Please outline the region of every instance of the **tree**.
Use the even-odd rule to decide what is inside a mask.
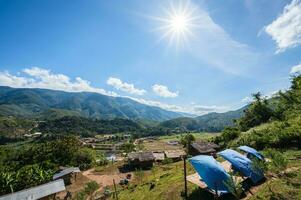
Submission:
[[[130,153],[130,152],[134,151],[135,145],[133,143],[127,142],[129,143],[125,143],[121,145],[121,149],[126,153]]]
[[[274,111],[269,107],[267,99],[263,98],[260,92],[254,94],[252,94],[253,98],[253,101],[249,106],[244,112],[244,116],[241,119],[237,120],[237,124],[239,128],[243,131],[246,131],[251,128],[266,122],[271,119],[274,115]]]
[[[89,195],[90,199],[93,199],[93,195],[95,191],[99,188],[99,184],[95,181],[91,181],[89,182],[85,185],[85,189],[84,190],[87,195]]]
[[[180,141],[184,148],[186,148],[186,151],[189,152],[190,148],[192,142],[195,141],[195,137],[190,133],[188,133],[183,136],[181,136],[181,140]]]

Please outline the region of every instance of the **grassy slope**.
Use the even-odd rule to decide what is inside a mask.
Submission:
[[[135,182],[131,183],[127,189],[123,189],[119,186],[120,192],[118,196],[120,200],[150,200],[154,199],[178,200],[182,199],[180,194],[184,187],[183,174],[183,161],[166,165],[158,165],[154,167],[154,170],[150,171],[146,171],[142,173],[143,179],[141,180],[136,177]],[[279,179],[270,179],[259,187],[258,191],[254,195],[250,197],[251,200],[268,199],[283,199],[287,199],[294,200],[301,199],[301,150],[287,150],[285,153],[289,159],[288,169],[292,170],[289,174],[289,178],[284,177]],[[188,183],[188,194],[190,200],[199,199],[214,200],[213,195],[200,189],[195,185]],[[187,163],[188,174],[195,173],[191,166]],[[150,185],[151,181],[156,183],[154,188],[150,190]],[[268,184],[270,184],[275,194],[274,194],[269,191]],[[294,168],[299,166],[299,169]]]

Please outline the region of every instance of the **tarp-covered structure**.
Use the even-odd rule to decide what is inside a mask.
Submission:
[[[189,161],[197,172],[201,178],[201,181],[205,182],[209,190],[216,191],[219,193],[217,194],[227,193],[229,192],[225,184],[224,183],[229,180],[230,176],[220,164],[211,156],[204,155],[201,155],[190,158]]]
[[[240,146],[239,149],[247,153],[247,157],[250,158],[252,158],[252,156],[257,158],[261,160],[264,160],[264,156],[255,149],[248,146]]]
[[[252,166],[252,161],[248,158],[238,152],[231,149],[227,149],[225,150],[218,153],[218,154],[231,163],[232,167],[235,171],[240,172],[243,176],[248,177],[252,180],[253,183],[257,183],[259,181],[263,178],[263,174],[261,170],[257,170],[253,167]]]

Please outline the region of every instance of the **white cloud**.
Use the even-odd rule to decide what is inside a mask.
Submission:
[[[0,85],[11,86],[9,87],[26,88],[40,88],[57,90],[61,90],[71,92],[84,92],[82,91],[90,92],[94,92],[106,95],[113,96],[117,96],[117,94],[113,92],[109,91],[105,91],[104,89],[100,88],[92,87],[89,81],[83,79],[79,77],[76,77],[75,80],[72,80],[67,76],[63,74],[57,74],[53,73],[49,70],[36,67],[31,68],[27,68],[23,70],[23,74],[17,76],[13,75],[6,71],[4,72],[0,72]]]
[[[111,77],[109,77],[108,81],[107,79],[107,84],[112,86],[118,90],[119,90],[132,94],[138,95],[142,95],[146,93],[147,92],[143,89],[139,89],[135,88],[136,87],[132,84],[124,82],[121,82],[123,81],[117,78]]]
[[[158,95],[162,97],[168,98],[172,98],[177,97],[179,92],[178,91],[174,92],[170,91],[167,86],[156,84],[152,86],[153,91]]]
[[[6,71],[2,72],[0,70],[0,85],[4,86],[8,86],[18,88],[39,88],[59,90],[70,92],[94,92],[102,94],[111,96],[126,97],[138,102],[144,104],[151,106],[155,106],[169,111],[189,113],[197,115],[202,115],[211,112],[224,112],[230,109],[228,107],[218,106],[206,106],[194,104],[182,106],[164,103],[157,101],[148,100],[144,99],[125,96],[121,96],[113,92],[105,90],[101,88],[92,87],[90,82],[79,77],[77,77],[73,80],[69,77],[63,74],[56,74],[46,69],[35,67],[32,68],[27,68],[22,71],[16,75],[13,75]]]
[[[248,96],[244,98],[240,101],[243,103],[250,103],[254,100],[250,97]]]
[[[196,104],[186,105],[179,106],[181,105],[176,105],[164,103],[157,101],[148,100],[140,98],[136,98],[128,97],[129,98],[140,103],[145,104],[150,106],[154,106],[162,108],[166,110],[177,112],[188,113],[193,114],[198,116],[206,114],[212,112],[219,112],[219,113],[228,111],[230,108],[226,106],[217,106],[213,105],[213,106],[200,105]]]
[[[301,72],[301,63],[292,67],[290,73],[292,74]]]
[[[286,5],[284,9],[282,14],[275,20],[270,24],[263,29],[268,33],[277,44],[278,48],[277,53],[282,52],[289,48],[291,48],[297,46],[301,44],[301,4],[300,0],[293,0],[290,4]]]

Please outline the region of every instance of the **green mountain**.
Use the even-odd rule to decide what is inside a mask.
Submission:
[[[231,126],[234,124],[234,120],[239,118],[242,117],[247,106],[244,107],[234,111],[230,111],[223,113],[217,113],[215,112],[207,114],[193,118],[187,117],[182,117],[169,120],[162,122],[161,122],[159,126],[171,129],[175,129],[192,131],[199,131],[218,132],[222,130],[227,126]]]
[[[155,121],[162,121],[182,116],[184,114],[165,110],[158,107],[145,105],[128,98],[108,96],[96,93],[84,92],[75,93],[44,89],[23,89],[0,86],[0,114],[3,116],[12,116],[24,118],[37,118],[41,119],[58,118],[66,116],[79,116],[88,118],[103,119],[123,118],[128,119],[143,119]]]

